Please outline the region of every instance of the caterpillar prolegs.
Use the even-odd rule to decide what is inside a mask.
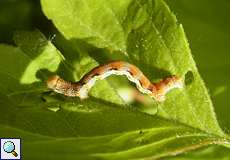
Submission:
[[[156,100],[160,102],[165,100],[165,95],[171,90],[175,88],[183,88],[183,83],[182,78],[181,78],[177,76],[172,76],[162,80],[160,82],[156,83],[151,83],[146,76],[142,73],[138,67],[127,62],[121,61],[114,61],[94,68],[84,76],[83,77],[80,81],[76,82],[68,82],[64,80],[57,75],[52,76],[48,78],[47,83],[48,88],[49,88],[55,91],[55,92],[63,94],[67,96],[74,97],[76,96],[80,98],[80,99],[84,99],[88,97],[88,93],[89,91],[93,86],[97,80],[101,80],[113,74],[118,75],[124,75],[132,82],[136,84],[136,86],[140,92],[147,94]]]

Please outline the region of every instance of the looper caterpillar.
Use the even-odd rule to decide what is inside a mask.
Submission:
[[[80,81],[76,82],[68,82],[64,80],[57,75],[52,76],[48,78],[47,83],[48,88],[49,88],[55,91],[55,92],[63,94],[67,96],[74,97],[76,96],[81,98],[79,99],[84,99],[88,97],[88,93],[97,80],[100,80],[105,78],[113,74],[118,75],[124,75],[132,82],[136,84],[136,86],[140,92],[147,94],[156,100],[160,102],[165,100],[165,95],[171,90],[175,88],[183,88],[183,83],[182,78],[181,78],[177,76],[172,76],[162,80],[160,82],[156,83],[151,83],[141,71],[136,66],[124,61],[114,61],[94,68],[84,76],[83,77]]]

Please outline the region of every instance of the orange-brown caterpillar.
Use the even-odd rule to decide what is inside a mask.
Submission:
[[[141,71],[135,66],[126,62],[120,61],[115,61],[110,63],[109,63],[96,67],[89,72],[79,81],[74,83],[65,81],[57,75],[49,77],[47,81],[47,85],[48,87],[56,92],[72,97],[77,96],[83,99],[88,97],[88,93],[97,80],[100,80],[105,78],[113,74],[118,75],[125,75],[131,81],[135,83],[139,91],[143,93],[147,94],[154,98],[157,101],[164,101],[166,93],[175,88],[182,88],[183,86],[183,82],[181,78],[177,76],[172,76],[160,81],[159,83],[151,83]]]

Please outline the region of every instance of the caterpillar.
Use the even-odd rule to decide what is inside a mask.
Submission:
[[[113,74],[118,75],[124,75],[132,82],[136,84],[137,89],[141,92],[150,96],[156,100],[156,101],[161,102],[165,100],[165,95],[171,90],[175,88],[183,88],[183,81],[181,77],[177,76],[172,76],[162,80],[157,83],[151,83],[148,78],[144,75],[138,67],[127,62],[121,61],[114,61],[94,68],[80,79],[78,82],[70,82],[66,81],[57,75],[50,76],[47,81],[47,87],[55,91],[55,92],[63,94],[67,96],[74,97],[79,97],[80,99],[84,99],[88,97],[88,92],[93,86],[97,80],[101,80]]]

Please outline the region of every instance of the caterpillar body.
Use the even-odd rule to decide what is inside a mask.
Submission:
[[[142,73],[138,67],[127,62],[121,61],[114,61],[94,68],[89,72],[85,75],[84,75],[80,81],[76,82],[68,82],[56,75],[49,77],[47,81],[47,86],[51,89],[58,93],[65,94],[63,95],[74,97],[76,96],[80,98],[80,99],[84,99],[88,97],[88,93],[89,91],[93,86],[97,80],[101,80],[113,74],[118,75],[124,75],[132,82],[136,84],[136,86],[140,92],[150,95],[151,97],[160,102],[165,100],[165,95],[171,90],[175,88],[183,88],[183,83],[182,78],[181,78],[177,76],[172,76],[162,80],[160,82],[156,83],[151,83],[146,76]]]

